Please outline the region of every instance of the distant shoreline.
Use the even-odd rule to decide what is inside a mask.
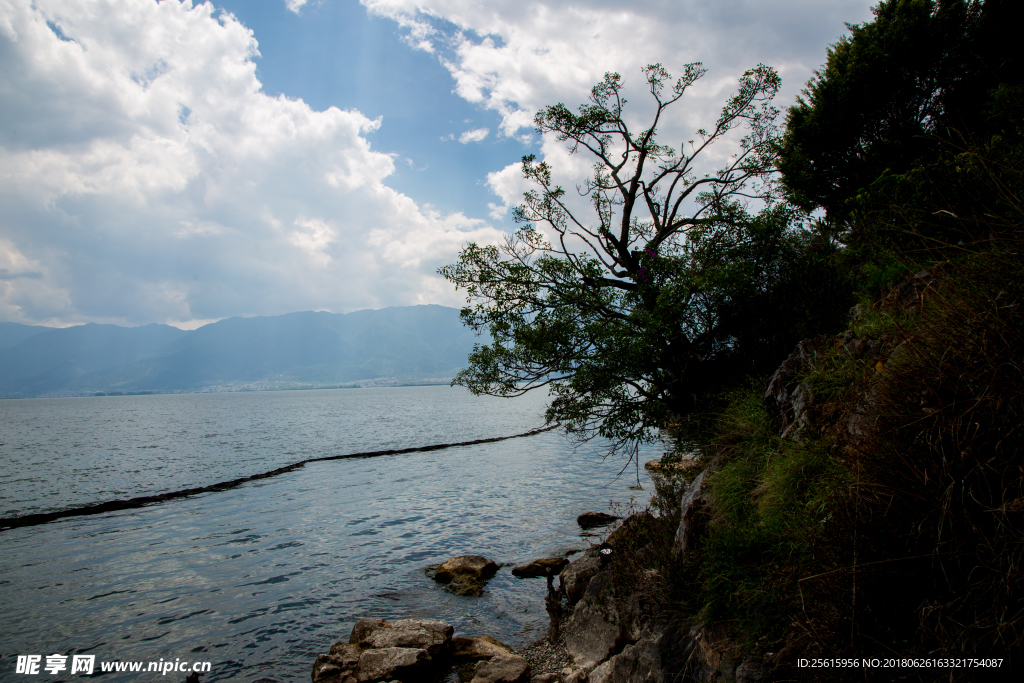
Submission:
[[[369,380],[358,382],[334,385],[292,386],[268,387],[257,388],[249,387],[219,387],[174,391],[144,390],[120,392],[84,392],[28,396],[0,396],[0,400],[16,400],[73,398],[163,395],[255,393],[266,393],[273,392],[348,389],[366,389],[429,386],[450,386],[450,380],[440,380],[426,379],[424,380],[394,381]]]

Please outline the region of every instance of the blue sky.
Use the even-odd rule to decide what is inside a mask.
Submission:
[[[761,62],[774,66],[784,79],[777,105],[788,106],[848,23],[870,20],[870,5],[860,0],[733,0],[710,3],[685,0],[555,2],[544,0],[233,0],[204,4],[165,0],[0,0],[0,321],[63,326],[93,321],[133,325],[161,322],[189,328],[234,315],[272,315],[301,310],[336,311],[429,303],[459,306],[463,298],[435,274],[468,241],[494,243],[512,228],[509,209],[525,189],[517,161],[528,152],[551,161],[567,187],[585,178],[591,162],[532,132],[532,116],[540,107],[560,101],[575,107],[607,70],[624,74],[633,123],[642,125],[646,103],[640,66],[659,61],[676,74],[686,62],[702,61],[709,71],[660,129],[663,142],[679,144],[713,119],[743,71]]]
[[[288,10],[283,0],[237,0],[216,4],[235,14],[257,37],[261,56],[256,62],[258,76],[267,94],[301,98],[317,111],[333,106],[356,109],[371,118],[383,117],[387,123],[368,137],[375,149],[397,154],[399,161],[387,184],[419,202],[428,203],[446,213],[459,211],[484,217],[495,198],[486,188],[486,173],[503,167],[537,147],[515,139],[494,135],[501,119],[497,112],[480,109],[454,93],[452,75],[435,57],[407,46],[394,20],[370,16],[358,2],[306,3],[298,13]],[[462,144],[446,136],[487,128],[488,136],[478,143]]]

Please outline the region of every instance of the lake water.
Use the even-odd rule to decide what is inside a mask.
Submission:
[[[652,488],[641,467],[639,491],[636,471],[619,458],[601,459],[599,443],[574,450],[557,431],[534,436],[428,452],[318,463],[230,490],[174,500],[135,510],[80,517],[0,532],[0,681],[85,680],[81,674],[15,674],[17,655],[74,654],[92,654],[99,661],[201,660],[213,663],[202,681],[307,681],[313,658],[347,635],[358,617],[427,617],[449,621],[461,636],[489,634],[516,647],[543,637],[546,627],[543,580],[515,580],[509,566],[586,547],[594,538],[582,537],[574,519],[581,512],[646,501]],[[173,491],[252,475],[313,457],[514,435],[543,425],[544,395],[530,395],[513,401],[473,396],[459,387],[410,387],[378,389],[105,397],[0,401],[0,517],[50,511],[113,499]],[[504,565],[481,597],[451,596],[426,576],[423,569],[457,554],[482,554]],[[184,680],[184,674],[107,673],[102,680]],[[640,461],[660,456],[662,446],[643,449]]]

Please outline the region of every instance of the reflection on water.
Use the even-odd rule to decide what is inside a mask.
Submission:
[[[95,654],[99,660],[207,659],[215,664],[204,680],[289,681],[307,678],[314,656],[345,636],[358,617],[430,617],[450,621],[462,635],[490,634],[514,645],[526,644],[544,633],[543,581],[513,579],[507,565],[586,546],[574,521],[579,513],[650,493],[630,490],[636,475],[615,478],[623,461],[603,461],[593,450],[573,452],[560,435],[551,432],[532,437],[432,452],[311,464],[300,470],[238,488],[126,512],[80,518],[0,533],[0,680],[25,680],[14,672],[15,654]],[[4,456],[14,443],[21,462],[45,463],[59,478],[93,463],[127,473],[81,484],[76,501],[91,502],[135,481],[151,488],[126,490],[126,495],[175,489],[259,471],[309,457],[516,433],[538,426],[541,401],[480,402],[458,389],[426,387],[369,391],[284,392],[272,394],[114,397],[55,400],[44,405],[51,418],[70,405],[49,436],[39,423],[19,426],[17,434],[35,434],[33,444],[64,443],[59,453],[36,452],[4,433]],[[447,594],[423,574],[424,567],[464,553],[483,554],[504,565],[481,598]],[[21,508],[54,509],[65,502],[51,500],[52,488],[31,483],[11,494]],[[124,450],[142,441],[126,421],[87,404],[113,400],[111,412],[130,415],[159,448]],[[233,435],[222,442],[192,438],[180,444],[160,430],[194,434],[200,420],[214,433]],[[112,444],[115,437],[91,432],[103,424],[120,433],[121,450],[104,457],[102,446],[75,450],[70,444]],[[35,481],[35,475],[4,464],[6,481]],[[133,680],[138,674],[107,674],[105,680]],[[146,478],[156,463],[172,474]],[[34,400],[13,402],[25,416]]]

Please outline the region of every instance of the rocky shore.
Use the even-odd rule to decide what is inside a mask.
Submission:
[[[648,511],[628,518],[601,543],[593,545],[575,559],[543,558],[511,570],[520,578],[546,578],[547,584],[546,606],[553,622],[547,638],[517,651],[488,636],[455,636],[453,626],[436,620],[408,619],[390,622],[377,619],[359,619],[347,640],[339,640],[313,664],[312,683],[403,683],[460,681],[464,683],[656,683],[680,680],[718,680],[751,683],[763,679],[759,661],[736,661],[714,647],[715,636],[697,627],[681,627],[662,613],[658,592],[659,578],[655,570],[647,568],[623,583],[623,575],[635,570],[630,557],[638,528],[651,516]],[[427,572],[453,593],[464,595],[479,594],[499,565],[481,556],[460,556]],[[703,476],[698,476],[680,492],[680,519],[671,552],[680,559],[685,554],[692,514],[702,504]],[[589,513],[578,520],[582,529],[609,523],[618,518]]]

